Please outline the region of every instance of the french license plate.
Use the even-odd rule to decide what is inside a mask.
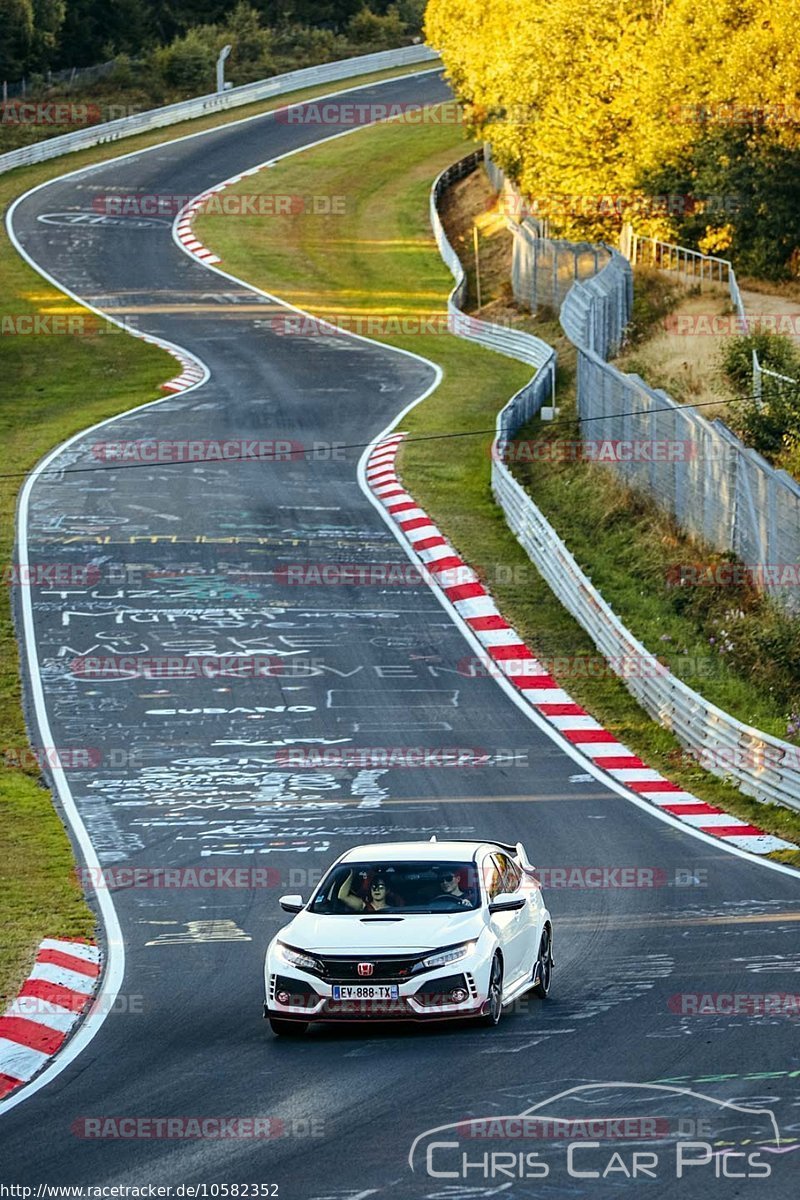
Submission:
[[[357,1000],[394,1000],[399,998],[399,989],[397,985],[333,985],[333,999],[342,1001]]]

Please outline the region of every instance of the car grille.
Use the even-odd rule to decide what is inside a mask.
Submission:
[[[414,966],[422,961],[425,955],[404,956],[400,957],[381,956],[371,957],[364,955],[358,957],[348,956],[324,957],[313,955],[321,964],[323,978],[330,982],[384,982],[388,981],[401,982],[411,977]],[[374,971],[369,975],[359,975],[358,968],[360,963],[371,963]],[[420,972],[414,972],[415,977]]]

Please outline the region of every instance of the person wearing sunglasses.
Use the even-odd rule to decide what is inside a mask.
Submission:
[[[379,912],[388,908],[388,881],[384,875],[376,874],[370,882],[368,895],[366,900],[352,893],[353,870],[351,870],[338,892],[338,899],[354,911],[365,912]]]
[[[459,877],[457,872],[448,868],[442,868],[438,873],[438,881],[440,892],[436,899],[452,899],[456,901],[470,901],[467,895],[460,887]]]

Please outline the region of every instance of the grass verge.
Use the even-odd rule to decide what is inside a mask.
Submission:
[[[223,258],[224,269],[317,314],[434,360],[445,370],[440,388],[402,422],[412,436],[464,434],[459,440],[407,442],[402,450],[402,470],[406,485],[485,580],[508,618],[542,658],[569,662],[598,660],[592,641],[554,598],[508,529],[490,491],[490,435],[473,432],[493,428],[497,410],[526,377],[523,366],[452,337],[396,332],[392,320],[442,314],[451,280],[439,257],[428,226],[427,199],[432,177],[464,149],[457,131],[433,124],[409,126],[396,121],[279,163],[266,179],[248,179],[246,188],[343,194],[349,198],[345,215],[313,218],[298,214],[267,220],[205,213],[195,223],[199,238]],[[565,687],[638,755],[699,796],[780,835],[800,840],[800,815],[747,800],[734,786],[705,772],[686,755],[672,735],[651,721],[614,675],[574,675],[560,675]],[[781,856],[800,865],[800,852],[790,851]]]
[[[16,500],[24,475],[53,447],[81,429],[162,395],[159,385],[179,370],[169,354],[95,319],[32,271],[16,252],[3,225],[0,229],[0,272],[5,283],[0,303],[0,379],[8,381],[0,407],[0,428],[4,450],[0,482],[0,563],[11,564]],[[45,936],[91,937],[96,925],[76,880],[71,846],[31,752],[22,713],[18,653],[7,588],[0,595],[0,894],[3,898],[3,937],[0,946],[0,1009],[16,994],[31,965],[36,945]],[[83,166],[282,106],[287,99],[278,98],[66,156],[0,175],[0,209],[4,214],[11,202],[28,188]],[[73,329],[71,333],[27,333],[31,320],[53,320],[52,328]],[[412,68],[378,73],[342,83],[342,87],[408,73]],[[292,102],[333,91],[337,84],[291,94]]]

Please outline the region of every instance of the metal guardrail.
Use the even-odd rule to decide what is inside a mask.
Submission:
[[[503,461],[503,446],[540,408],[544,397],[536,391],[537,381],[544,392],[545,374],[543,370],[505,405],[497,417],[495,446],[492,455],[492,489],[512,531],[558,599],[586,631],[637,700],[653,719],[673,732],[680,743],[695,756],[702,767],[719,777],[733,779],[745,795],[800,810],[800,748],[749,726],[715,706],[671,673],[623,624],[583,572],[563,542]],[[460,161],[437,178],[431,191],[431,220],[439,249],[457,283],[448,302],[448,312],[462,300],[467,286],[463,268],[447,239],[438,216],[437,200],[448,185],[475,168],[482,158],[480,152]],[[536,338],[538,355],[555,375],[555,351]],[[493,334],[479,335],[484,322],[473,321],[470,333],[462,334],[491,347]],[[619,271],[613,256],[605,270]],[[602,280],[603,271],[590,283]]]
[[[509,526],[557,597],[588,633],[629,690],[653,719],[670,730],[706,770],[720,777],[732,777],[745,795],[800,810],[800,749],[741,722],[708,701],[676,677],[629,632],[582,571],[552,527],[502,462],[492,461],[492,486]],[[506,418],[504,430],[513,429],[515,422]],[[528,419],[520,413],[519,426]]]
[[[415,45],[301,69],[231,89],[225,92],[209,94],[108,122],[86,127],[0,155],[0,173],[108,142],[191,119],[223,111],[264,99],[280,96],[305,87],[337,81],[390,68],[439,60],[437,52],[424,45]]]

